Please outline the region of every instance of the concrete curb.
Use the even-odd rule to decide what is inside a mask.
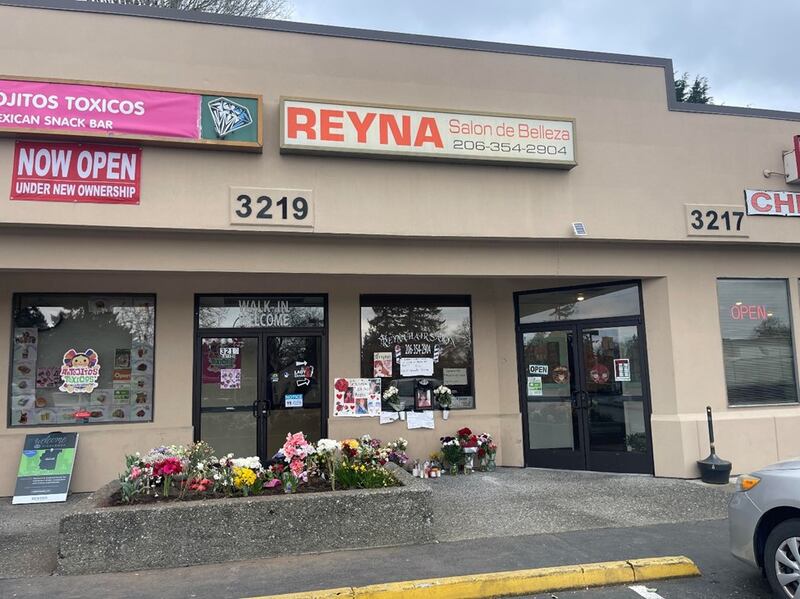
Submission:
[[[512,596],[600,586],[617,585],[671,578],[700,576],[700,571],[691,559],[683,556],[670,556],[564,566],[398,582],[356,587],[346,587],[316,591],[254,597],[249,599],[481,599],[491,597]]]

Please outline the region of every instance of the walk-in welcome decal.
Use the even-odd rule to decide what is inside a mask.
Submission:
[[[139,88],[96,84],[0,78],[0,134],[19,136],[25,134],[77,137],[95,137],[173,145],[196,144],[203,147],[261,151],[261,101],[259,95],[249,95]]]
[[[454,161],[481,161],[489,163],[517,164],[569,169],[576,165],[575,144],[575,124],[573,119],[482,113],[467,113],[416,108],[346,104],[312,100],[282,99],[281,104],[281,151],[285,153],[337,153],[355,156],[362,155],[419,159],[440,159]]]

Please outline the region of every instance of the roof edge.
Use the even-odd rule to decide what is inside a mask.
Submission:
[[[247,28],[279,32],[335,37],[463,50],[521,55],[526,56],[656,67],[664,69],[667,105],[669,111],[800,121],[800,112],[744,107],[677,102],[674,95],[674,73],[672,60],[666,58],[544,47],[417,34],[413,34],[277,20],[264,19],[131,5],[122,5],[81,0],[0,0],[0,6],[106,14],[168,20],[193,23]]]

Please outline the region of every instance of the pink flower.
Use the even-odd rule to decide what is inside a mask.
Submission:
[[[293,458],[290,463],[290,469],[295,476],[299,476],[303,471],[305,467],[303,461],[298,458]]]
[[[141,476],[142,472],[140,468],[136,466],[132,466],[130,476],[131,480],[135,480]]]

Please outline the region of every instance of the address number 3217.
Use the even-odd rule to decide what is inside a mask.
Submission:
[[[283,226],[305,228],[313,228],[314,224],[312,190],[259,188],[230,187],[230,223],[234,225]]]

